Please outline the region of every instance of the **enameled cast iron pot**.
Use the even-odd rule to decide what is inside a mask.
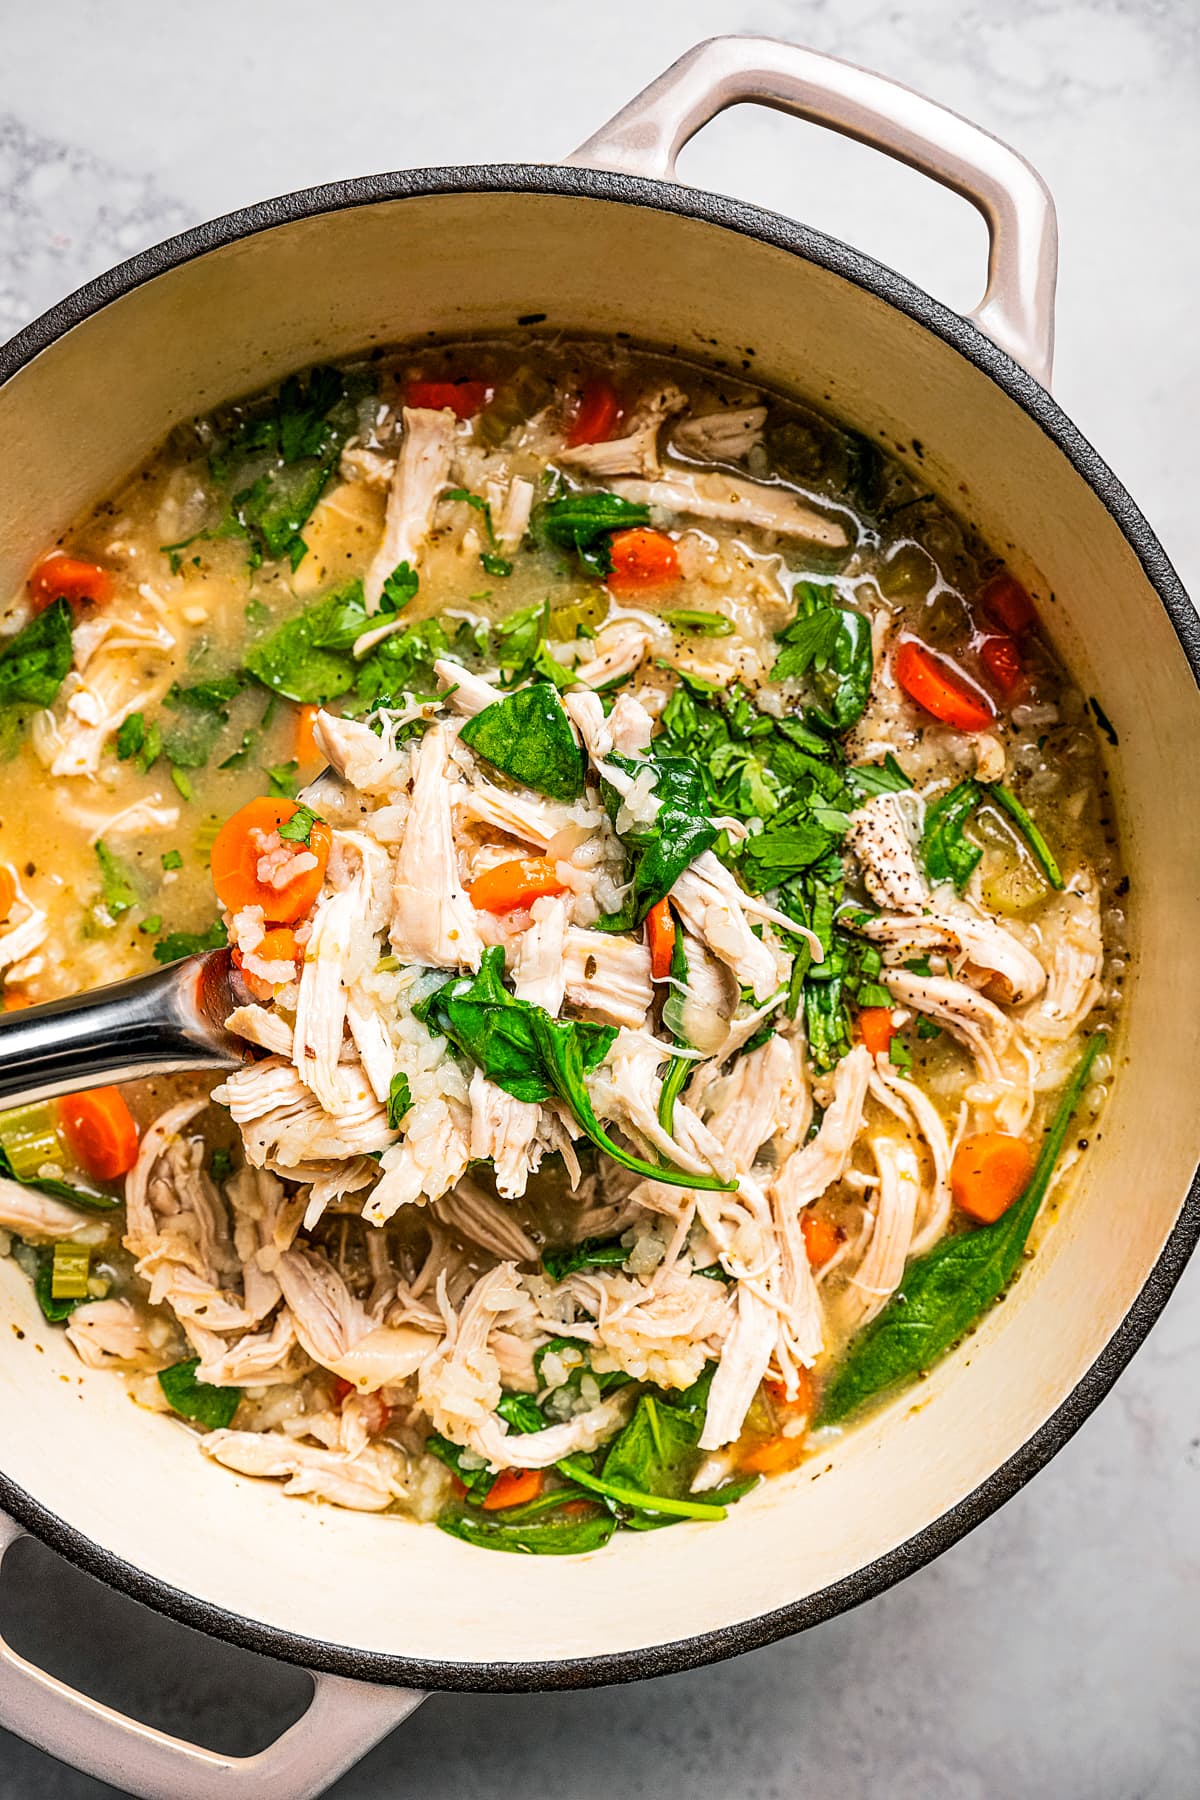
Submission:
[[[0,1545],[27,1529],[112,1586],[205,1631],[318,1671],[311,1711],[260,1758],[224,1759],[134,1725],[46,1677],[0,1642],[0,1723],[134,1794],[296,1800],[318,1793],[434,1688],[537,1690],[665,1673],[755,1647],[834,1615],[924,1564],[1003,1502],[1051,1456],[1098,1403],[1161,1309],[1200,1231],[1194,1080],[1200,1033],[1200,959],[1189,941],[1200,883],[1200,819],[1186,779],[1200,734],[1200,631],[1188,601],[1141,513],[1049,396],[1055,254],[1054,210],[1040,179],[1015,153],[954,115],[882,78],[779,42],[728,37],[695,48],[562,166],[452,168],[369,177],[268,202],[183,235],[91,284],[20,334],[0,357],[0,587],[15,590],[32,553],[144,457],[176,421],[277,381],[297,366],[399,341],[534,329],[607,335],[751,365],[756,380],[806,397],[887,446],[1003,550],[1035,595],[1054,642],[1120,732],[1110,762],[1132,887],[1133,950],[1115,1093],[1075,1196],[1011,1297],[930,1379],[792,1476],[766,1484],[718,1526],[619,1536],[600,1556],[561,1560],[484,1555],[434,1530],[285,1499],[273,1484],[237,1478],[198,1455],[190,1434],[130,1405],[118,1382],[81,1371],[10,1260],[0,1263],[0,1307],[26,1334],[2,1333],[0,1408]],[[675,184],[675,154],[717,111],[750,100],[823,122],[913,164],[975,203],[991,230],[988,293],[969,321],[845,245],[767,212]]]

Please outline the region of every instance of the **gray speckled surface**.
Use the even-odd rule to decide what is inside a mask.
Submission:
[[[785,0],[665,0],[656,8],[609,0],[601,13],[528,0],[520,8],[461,0],[451,14],[357,0],[216,0],[185,10],[143,0],[47,0],[6,14],[0,77],[0,331],[13,329],[86,277],[176,229],[266,194],[379,167],[553,156],[571,147],[694,39],[721,29],[759,30],[808,42],[896,74],[1010,138],[1042,168],[1059,202],[1062,239],[1057,395],[1140,500],[1186,582],[1200,592],[1200,535],[1186,435],[1200,400],[1200,243],[1194,199],[1200,168],[1200,12],[1194,0]],[[1200,1269],[1193,1268],[1116,1392],[1048,1469],[1002,1512],[932,1567],[853,1615],[737,1663],[633,1688],[537,1698],[436,1697],[333,1790],[345,1800],[412,1794],[434,1800],[620,1793],[633,1800],[891,1795],[892,1800],[981,1800],[992,1795],[1181,1800],[1198,1792],[1200,1640]],[[302,1679],[194,1640],[28,1551],[5,1577],[0,1627],[62,1673],[166,1726],[242,1751],[258,1746],[300,1701]],[[982,229],[961,204],[867,154],[776,116],[745,111],[720,120],[683,159],[685,177],[773,205],[874,251],[953,303],[970,304],[981,271]],[[112,1792],[0,1733],[0,1800],[76,1800]]]

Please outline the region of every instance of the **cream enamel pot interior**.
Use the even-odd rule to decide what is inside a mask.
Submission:
[[[232,1763],[120,1720],[0,1649],[0,1722],[137,1794],[314,1795],[420,1699],[411,1688],[531,1689],[612,1681],[675,1670],[752,1647],[835,1614],[923,1564],[1003,1501],[1055,1451],[1100,1399],[1160,1310],[1200,1229],[1193,1074],[1200,1049],[1200,957],[1180,955],[1200,886],[1200,819],[1184,780],[1200,734],[1200,632],[1183,592],[1139,512],[1048,395],[1054,214],[1038,178],[1011,150],[928,101],[849,66],[762,39],[725,39],[697,47],[564,167],[493,167],[396,174],[289,196],[193,232],[137,259],[65,302],[11,343],[0,362],[0,449],[5,471],[0,566],[5,592],[15,589],[32,554],[141,459],[174,421],[275,381],[297,366],[393,341],[530,329],[631,336],[699,358],[747,359],[757,380],[811,398],[896,453],[1002,548],[1035,594],[1054,640],[1120,732],[1110,767],[1133,885],[1134,950],[1114,1096],[1073,1198],[1011,1296],[934,1375],[793,1476],[765,1484],[718,1525],[618,1537],[600,1556],[567,1560],[487,1556],[433,1530],[285,1499],[273,1484],[236,1478],[198,1455],[191,1434],[131,1405],[117,1381],[81,1371],[12,1262],[0,1262],[7,1330],[0,1367],[0,1500],[16,1522],[119,1589],[212,1633],[320,1671],[315,1708],[263,1757]],[[884,267],[781,217],[673,184],[674,153],[718,109],[752,99],[823,121],[906,159],[975,201],[992,229],[991,281],[976,323],[952,314]]]

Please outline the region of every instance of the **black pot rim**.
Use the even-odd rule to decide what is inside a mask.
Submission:
[[[1196,1174],[1166,1244],[1124,1319],[1066,1399],[1022,1447],[968,1496],[884,1556],[818,1592],[747,1621],[680,1640],[618,1653],[542,1662],[429,1661],[315,1640],[247,1618],[174,1588],[105,1550],[0,1474],[0,1504],[17,1522],[67,1560],[136,1600],[199,1631],[261,1654],[334,1675],[433,1691],[519,1692],[579,1688],[670,1674],[759,1648],[847,1611],[923,1567],[979,1524],[1028,1482],[1073,1435],[1107,1393],[1156,1321],[1200,1238],[1200,1172]],[[52,307],[0,349],[0,385],[81,322],[126,294],[176,267],[246,237],[326,212],[411,198],[457,194],[516,193],[611,201],[684,216],[771,245],[816,264],[882,299],[932,333],[987,376],[1037,424],[1101,500],[1122,532],[1166,611],[1195,679],[1200,685],[1200,621],[1154,533],[1119,481],[1044,388],[974,326],[890,269],[827,235],[740,201],[669,183],[556,165],[490,165],[405,171],[329,184],[260,203],[176,236],[107,272]]]

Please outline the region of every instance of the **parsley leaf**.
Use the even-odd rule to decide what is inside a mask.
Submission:
[[[412,1106],[412,1097],[407,1077],[403,1072],[399,1072],[391,1079],[386,1108],[388,1126],[393,1129],[399,1129],[403,1119]]]
[[[419,576],[406,561],[401,561],[384,581],[380,599],[379,611],[381,615],[395,615],[405,609],[415,597],[419,589]]]
[[[353,643],[369,626],[361,581],[356,580],[324,596],[253,645],[246,656],[246,666],[258,681],[278,694],[301,703],[325,703],[350,689],[360,673],[352,653]]]
[[[310,842],[312,829],[315,823],[321,822],[320,815],[301,803],[290,818],[279,825],[278,832],[280,840],[301,843],[307,846]],[[272,776],[276,771],[271,771]]]
[[[25,703],[38,707],[50,707],[72,663],[71,614],[66,600],[58,599],[18,632],[0,644],[0,707]]]
[[[103,904],[110,915],[115,919],[138,903],[140,895],[134,884],[132,874],[126,865],[108,849],[102,839],[95,842],[95,850],[101,873]]]
[[[217,920],[204,932],[198,933],[178,932],[170,933],[153,948],[154,959],[159,963],[168,964],[188,956],[226,947],[228,942],[226,930],[222,921]]]

